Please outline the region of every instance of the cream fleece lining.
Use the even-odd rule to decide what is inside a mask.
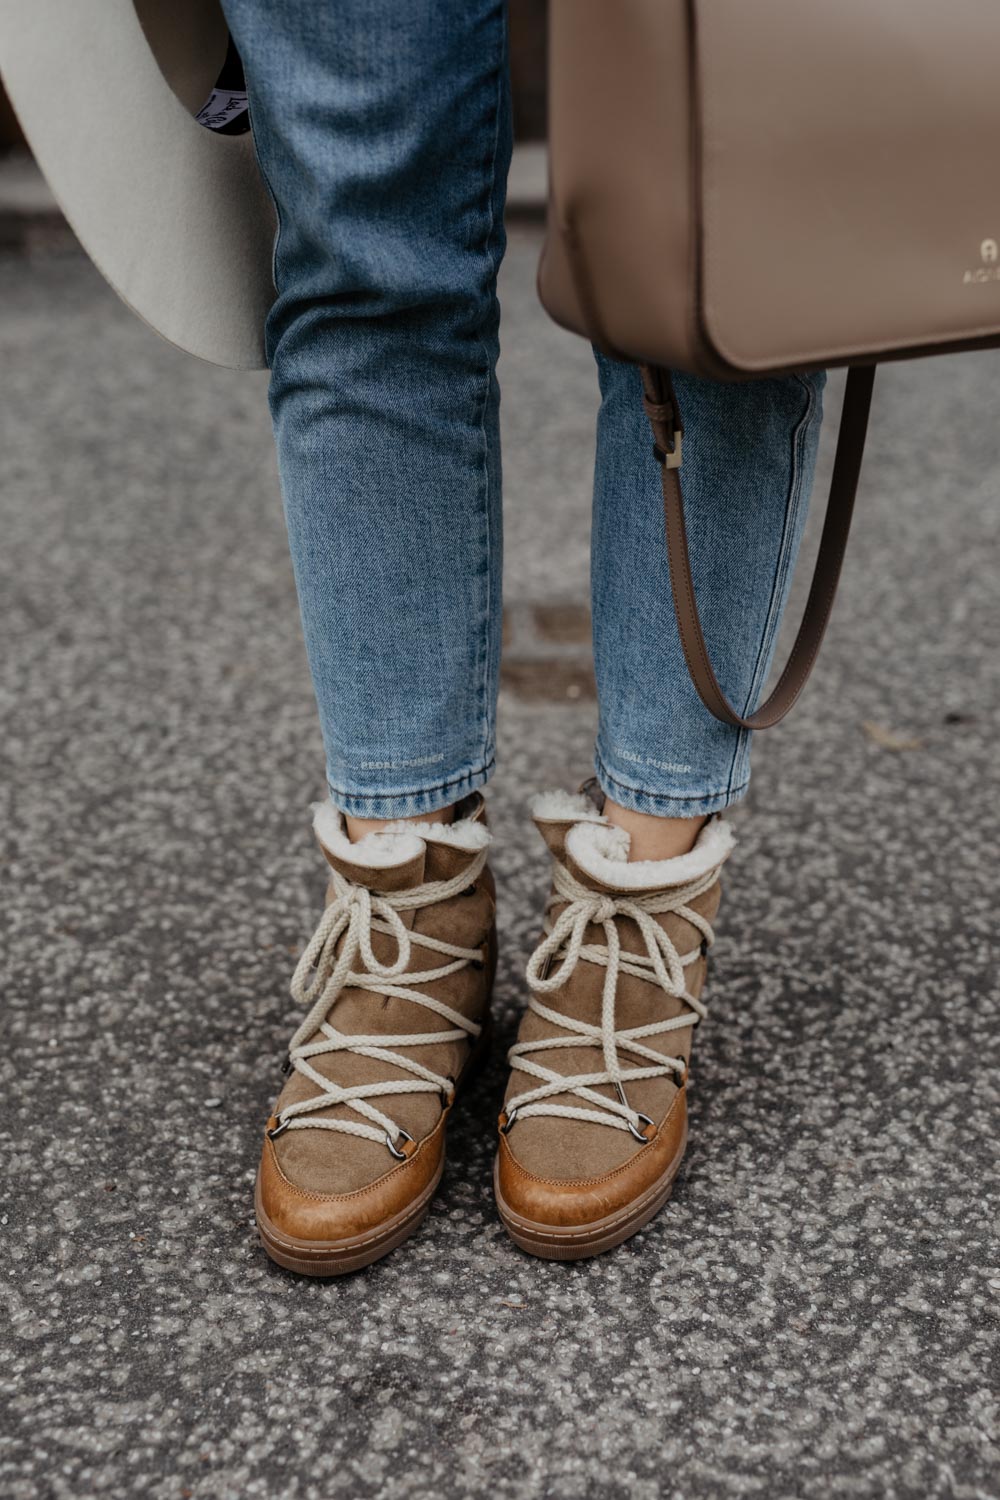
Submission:
[[[606,824],[607,820],[597,809],[589,797],[581,793],[569,793],[559,790],[537,794],[531,801],[531,814],[534,819],[544,822],[583,821]]]
[[[390,868],[406,863],[419,855],[426,843],[444,844],[471,852],[479,851],[491,843],[491,835],[483,823],[464,818],[451,824],[400,820],[388,823],[384,829],[369,834],[353,843],[347,835],[344,815],[329,801],[312,804],[314,833],[329,853],[344,861],[371,868]]]
[[[699,879],[724,861],[734,847],[735,839],[731,826],[719,818],[713,818],[702,830],[692,850],[684,855],[660,861],[628,861],[630,838],[625,830],[589,819],[577,822],[567,835],[565,848],[578,867],[593,879],[610,888],[621,890],[655,890],[687,883]]]

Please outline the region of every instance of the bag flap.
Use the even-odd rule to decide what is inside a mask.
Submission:
[[[723,360],[749,373],[997,338],[1000,323],[1000,5],[991,0],[850,0],[692,0],[700,135],[698,190],[701,196],[701,311],[705,335]]]

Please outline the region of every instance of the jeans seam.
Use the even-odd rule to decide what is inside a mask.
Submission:
[[[781,537],[776,559],[768,609],[748,692],[742,708],[742,716],[746,717],[764,684],[761,680],[762,669],[778,630],[782,612],[777,606],[787,576],[790,551],[789,542],[801,507],[803,466],[802,461],[802,446],[816,408],[816,392],[813,382],[796,373],[795,378],[806,395],[806,406],[792,436],[792,462]],[[727,785],[732,788],[736,767],[753,731],[742,728],[738,730]]]
[[[480,714],[483,734],[482,753],[484,761],[490,761],[494,754],[491,706],[494,700],[493,599],[492,570],[493,552],[490,453],[486,422],[495,375],[486,339],[480,338],[480,345],[485,361],[485,380],[478,423],[482,444],[482,481],[485,540],[485,600],[480,629],[480,663],[478,667]],[[505,12],[500,6],[500,53],[496,70],[495,115],[487,200],[487,226],[483,249],[493,286],[490,302],[490,316],[494,318],[496,295],[495,280],[497,272],[492,251],[493,240],[496,229],[495,197],[502,118],[502,97],[506,49]]]
[[[282,219],[279,205],[261,156],[258,150],[252,103],[248,95],[248,120],[256,163],[267,194],[271,201],[275,219],[275,228],[272,242],[271,257],[271,280],[276,296],[278,291],[277,273],[279,249],[282,227]],[[265,349],[265,357],[269,368],[271,363],[267,346],[267,329],[265,325],[264,335]]]

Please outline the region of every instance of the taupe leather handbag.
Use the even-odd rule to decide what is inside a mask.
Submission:
[[[1000,4],[995,0],[641,0],[550,0],[550,206],[538,288],[549,314],[610,354],[642,365],[646,407],[662,472],[670,573],[681,641],[694,684],[709,710],[728,724],[761,729],[779,721],[796,700],[816,659],[838,581],[860,471],[876,362],[1000,344]],[[816,570],[798,637],[773,694],[746,718],[728,703],[712,670],[699,621],[688,557],[681,486],[682,420],[668,373],[672,367],[719,379],[745,379],[842,365],[850,366],[830,497]]]

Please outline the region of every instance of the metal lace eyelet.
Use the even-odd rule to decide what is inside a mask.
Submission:
[[[285,1132],[289,1127],[290,1122],[279,1118],[279,1122],[275,1127],[268,1129],[266,1133],[269,1140],[273,1140]]]
[[[385,1139],[385,1143],[392,1156],[398,1160],[403,1161],[408,1159],[408,1153],[404,1150],[398,1149],[387,1132]],[[408,1132],[401,1128],[397,1128],[397,1140],[401,1140],[414,1145],[414,1139]]]
[[[281,1066],[281,1074],[286,1077],[291,1071],[293,1065],[291,1055],[289,1052],[286,1056]]]
[[[499,1126],[500,1134],[507,1135],[516,1119],[518,1111],[517,1105],[511,1109],[503,1112]]]
[[[633,1137],[643,1145],[649,1144],[653,1136],[650,1136],[641,1131],[630,1121],[628,1121],[628,1128]],[[648,1127],[654,1127],[654,1121],[649,1117],[641,1112],[636,1112],[639,1121],[643,1122]]]

